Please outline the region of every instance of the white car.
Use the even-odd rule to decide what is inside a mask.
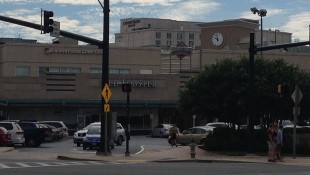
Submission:
[[[168,137],[170,133],[170,128],[174,125],[170,124],[160,124],[156,126],[152,129],[151,134],[152,137]]]
[[[95,122],[90,124],[81,130],[75,132],[74,135],[73,140],[75,144],[77,144],[78,148],[82,143],[83,145],[83,139],[86,135],[89,128],[93,126],[101,126],[101,122]],[[125,135],[125,130],[121,124],[119,123],[118,122],[116,128],[117,126],[116,135],[114,137],[114,142],[118,145],[122,145],[122,144],[125,140],[126,136]]]
[[[11,135],[12,143],[15,144],[23,144],[25,143],[24,132],[18,124],[14,122],[2,121],[0,121],[0,127],[4,127]]]

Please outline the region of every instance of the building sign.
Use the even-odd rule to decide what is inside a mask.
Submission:
[[[142,21],[138,20],[130,20],[132,21],[127,21],[123,22],[123,25],[128,25],[128,27],[132,27],[135,26],[136,23],[140,23]]]
[[[90,55],[93,54],[98,55],[102,55],[103,51],[99,49],[76,49],[60,48],[45,48],[45,54],[86,54]]]
[[[191,47],[189,47],[181,41],[181,42],[178,43],[176,47],[171,47],[171,54],[174,55],[178,55],[176,56],[180,59],[182,59],[186,56],[188,56],[192,54],[193,48]]]
[[[110,87],[114,87],[121,86],[123,84],[130,84],[133,86],[131,87],[142,88],[155,88],[157,86],[157,82],[152,80],[126,80],[122,79],[124,80],[109,80],[109,85]]]

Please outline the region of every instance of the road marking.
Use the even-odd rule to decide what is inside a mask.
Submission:
[[[0,163],[0,167],[3,168],[13,168],[4,164]]]
[[[44,162],[46,163],[38,162],[29,162],[25,163],[19,162],[1,163],[0,164],[0,170],[3,169],[8,169],[25,168],[31,168],[48,167],[67,166],[74,166],[93,165],[109,165],[107,164],[115,165],[122,164],[124,163],[115,162],[111,162],[93,161],[76,161],[72,162]]]
[[[31,167],[33,167],[27,164],[23,163],[16,162],[18,163],[14,163],[20,166],[26,168]]]
[[[140,148],[141,148],[139,152],[135,153],[137,155],[143,152],[144,150],[144,145],[140,146]]]

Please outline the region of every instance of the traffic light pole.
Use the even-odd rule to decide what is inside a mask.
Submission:
[[[129,146],[130,134],[130,117],[129,113],[130,105],[130,91],[127,91],[127,105],[126,110],[127,114],[127,118],[128,124],[127,122],[126,137],[126,149],[125,156],[130,156]]]
[[[104,4],[103,6],[99,0],[98,1],[103,9],[103,35],[102,50],[103,48],[102,57],[102,89],[104,88],[105,84],[108,84],[109,80],[109,14],[110,10],[109,5],[109,0],[104,0]],[[108,142],[110,141],[108,136],[107,133],[107,124],[108,126],[107,119],[107,114],[104,110],[104,100],[102,96],[101,101],[101,134],[100,147],[98,152],[100,153],[104,153],[104,155],[109,155],[108,150],[109,146]],[[105,114],[104,116],[102,115]]]

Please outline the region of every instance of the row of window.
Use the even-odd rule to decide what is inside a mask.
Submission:
[[[161,40],[155,40],[155,45],[159,47],[162,46]],[[167,40],[166,42],[166,46],[172,46],[172,41],[171,40]],[[195,43],[194,41],[189,41],[188,45],[189,47],[193,47]],[[183,42],[181,41],[177,41],[177,45],[179,42]]]
[[[71,67],[39,67],[39,77],[44,76],[49,73],[81,73],[81,68]],[[30,67],[26,66],[17,66],[16,69],[16,77],[29,77],[30,75]],[[130,74],[130,69],[124,68],[110,68],[109,71],[110,74]],[[100,68],[90,68],[89,73],[94,74],[100,74],[102,73],[102,69]],[[146,69],[141,69],[140,72],[140,74],[151,74],[153,73],[152,70]]]
[[[177,40],[183,40],[183,33],[179,32],[178,34],[177,32]],[[189,33],[189,40],[195,40],[195,34],[193,33]],[[170,33],[166,33],[166,39],[168,40],[170,39],[171,41],[172,37],[172,34]],[[161,32],[156,32],[156,39],[161,39]]]
[[[48,73],[81,73],[81,68],[71,67],[39,67],[39,76],[44,76]],[[16,77],[29,77],[30,75],[30,67],[26,66],[17,66],[16,69]],[[127,69],[120,69],[112,68],[108,70],[110,74],[129,74],[131,70]],[[101,68],[90,68],[90,73],[99,74],[101,74],[102,70]]]

